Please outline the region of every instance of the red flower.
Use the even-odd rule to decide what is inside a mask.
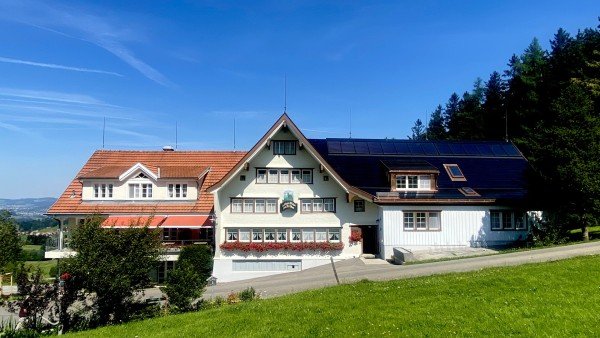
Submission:
[[[356,230],[352,230],[349,239],[352,242],[360,242],[362,239],[362,234],[360,230],[358,229]]]

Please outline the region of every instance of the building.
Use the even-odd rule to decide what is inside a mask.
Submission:
[[[152,224],[163,228],[165,241],[184,241],[181,229],[206,230],[203,240],[208,242],[214,226],[215,261],[213,273],[220,283],[304,269],[328,263],[331,259],[340,260],[367,254],[390,259],[394,248],[417,250],[463,246],[500,246],[526,240],[528,232],[526,175],[528,162],[513,144],[508,142],[448,142],[377,139],[307,139],[289,117],[284,113],[249,152],[132,152],[100,151],[95,153],[49,213],[67,224],[76,224],[77,218],[92,213],[106,215],[106,226],[125,224],[133,217],[156,215]],[[187,183],[186,202],[173,197],[183,187]],[[187,234],[188,243],[203,242],[198,237]],[[109,190],[115,198],[109,202],[106,197]],[[216,158],[222,159],[221,165],[213,164]],[[195,220],[188,225],[184,216]]]

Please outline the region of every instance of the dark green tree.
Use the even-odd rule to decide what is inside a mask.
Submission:
[[[443,116],[445,129],[446,129],[448,138],[456,138],[457,135],[460,129],[460,123],[458,115],[460,111],[461,102],[460,98],[457,93],[453,93],[446,104]]]
[[[10,263],[14,263],[20,260],[21,253],[21,246],[22,244],[17,229],[17,225],[9,211],[5,210],[1,210],[0,213],[0,273]]]
[[[438,105],[437,107],[431,115],[431,117],[427,127],[427,138],[431,140],[445,140],[447,137],[447,133],[444,125],[443,112],[442,106]]]
[[[157,264],[162,248],[159,231],[148,229],[149,219],[146,223],[138,222],[127,229],[107,229],[101,227],[102,219],[98,217],[94,217],[85,221],[83,225],[79,225],[73,230],[70,247],[78,253],[73,257],[65,260],[63,269],[72,279],[71,286],[84,295],[94,295],[94,302],[90,309],[92,319],[89,325],[94,326],[126,321],[133,315],[138,305],[135,296],[150,284],[150,272]]]
[[[489,80],[486,82],[484,92],[484,101],[482,106],[484,133],[483,139],[499,140],[505,138],[505,112],[506,114],[504,98],[505,85],[499,73],[495,71],[490,76]]]
[[[414,126],[411,129],[412,135],[407,137],[410,139],[413,140],[422,140],[426,139],[426,129],[424,125],[420,119],[416,119]]]

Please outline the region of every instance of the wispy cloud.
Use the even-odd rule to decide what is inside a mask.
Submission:
[[[132,22],[120,22],[113,17],[102,16],[93,14],[81,8],[67,7],[59,8],[59,5],[33,0],[8,0],[0,2],[0,18],[5,20],[16,21],[30,26],[39,28],[59,34],[63,36],[86,41],[102,48],[113,54],[149,79],[164,86],[174,86],[171,82],[160,72],[136,56],[131,49],[126,46],[126,42],[142,40],[139,33],[131,29]]]
[[[93,69],[81,67],[75,67],[56,64],[47,63],[43,63],[31,61],[10,58],[2,57],[0,55],[0,62],[7,63],[18,64],[48,68],[64,70],[92,73],[111,75],[122,77],[123,75],[115,72]]]
[[[6,88],[0,87],[0,96],[14,97],[34,99],[47,101],[51,101],[92,105],[106,105],[105,103],[90,96],[82,94],[62,93],[63,92],[46,91],[22,89]]]

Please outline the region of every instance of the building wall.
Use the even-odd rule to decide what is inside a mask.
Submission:
[[[124,181],[114,180],[88,179],[83,182],[82,196],[82,200],[87,201],[116,200],[130,200],[128,186],[129,183],[153,183],[152,194],[152,198],[146,199],[138,199],[143,201],[154,200],[168,200],[183,201],[188,200],[193,201],[198,198],[198,182],[194,180],[168,179],[163,179],[159,178],[157,182],[151,179],[129,179]],[[94,184],[113,184],[113,198],[111,199],[106,198],[104,199],[94,197]],[[168,184],[187,184],[187,198],[168,198]],[[130,176],[135,178],[136,173]]]
[[[371,225],[376,223],[378,207],[371,202],[365,201],[365,212],[354,212],[354,203],[346,201],[346,192],[327,171],[320,172],[320,164],[305,149],[297,149],[296,155],[274,155],[273,150],[265,147],[249,162],[249,170],[243,170],[215,193],[215,212],[217,216],[215,265],[214,274],[221,282],[232,278],[245,277],[240,279],[272,274],[277,272],[267,272],[239,273],[233,271],[233,261],[242,259],[253,260],[279,260],[288,261],[300,259],[303,263],[302,269],[328,263],[330,255],[303,251],[299,253],[273,252],[268,255],[244,254],[237,252],[222,251],[218,246],[225,241],[227,228],[341,228],[341,241],[345,244],[343,249],[334,258],[346,258],[357,257],[362,253],[360,245],[349,245],[350,225],[360,224]],[[313,169],[313,184],[256,184],[256,168],[268,168]],[[273,214],[231,213],[231,201],[233,197],[254,198],[278,198],[277,213]],[[336,213],[301,213],[301,198],[336,198]],[[285,191],[292,191],[294,201],[298,207],[297,211],[280,211],[279,206],[283,199]],[[296,140],[291,133],[279,131],[273,140]],[[244,182],[240,178],[241,174],[245,176]],[[329,176],[329,180],[325,181],[323,176]]]
[[[401,247],[410,250],[421,250],[451,248],[459,246],[478,247],[501,246],[520,240],[526,240],[528,230],[512,230],[492,231],[490,223],[490,209],[496,210],[509,208],[482,206],[411,206],[382,206],[380,210],[380,233],[381,251],[386,259],[391,258],[394,247]],[[441,211],[441,231],[417,231],[403,230],[403,210],[410,211],[422,210],[435,211]]]

